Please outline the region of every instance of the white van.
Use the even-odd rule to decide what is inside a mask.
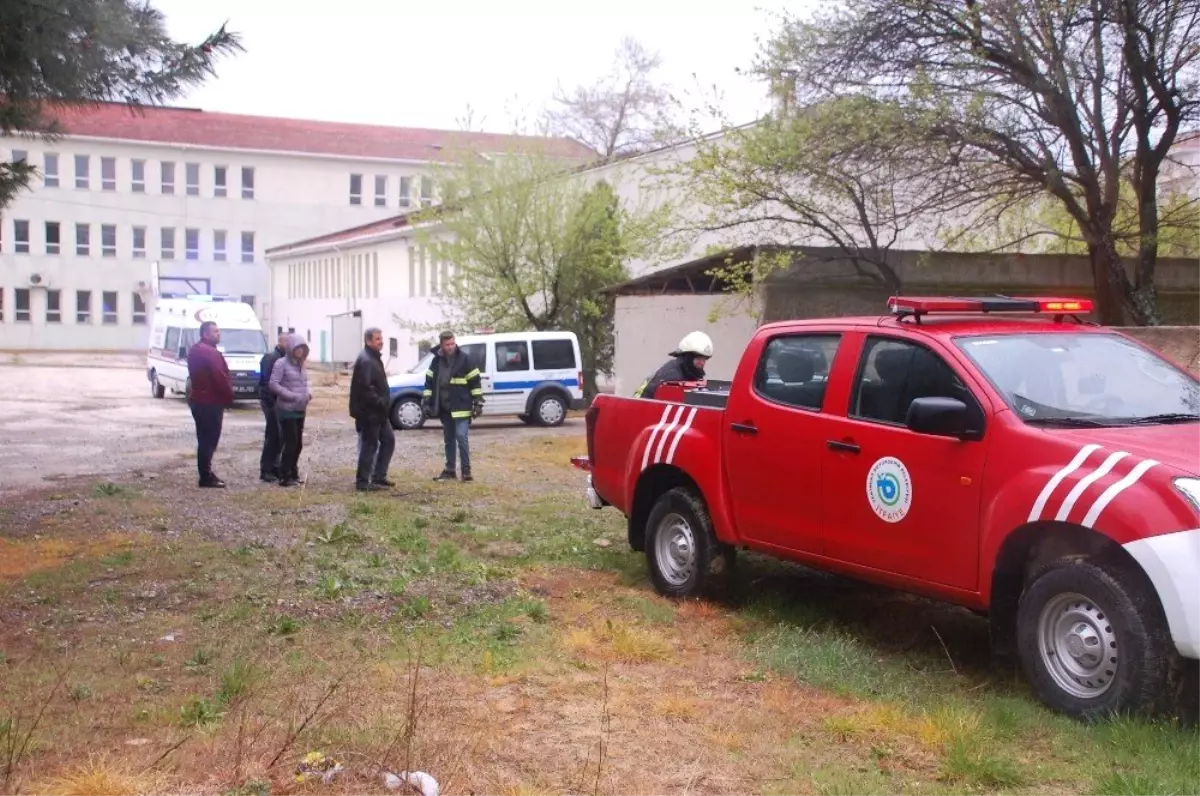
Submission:
[[[582,368],[578,341],[575,333],[551,331],[474,335],[456,337],[457,344],[480,370],[484,402],[483,416],[516,416],[526,423],[547,426],[561,426],[569,409],[583,409]],[[395,429],[419,429],[426,422],[421,403],[426,373],[434,355],[431,351],[406,373],[390,377],[389,384],[392,401],[391,419]]]
[[[187,394],[189,387],[187,352],[199,339],[199,328],[204,321],[215,321],[220,329],[221,339],[218,349],[223,355],[231,373],[235,400],[249,400],[258,398],[260,362],[267,349],[267,342],[258,318],[250,305],[231,298],[203,295],[193,295],[182,298],[163,298],[158,300],[154,310],[147,362],[147,376],[152,397],[163,398],[168,390],[175,394]]]

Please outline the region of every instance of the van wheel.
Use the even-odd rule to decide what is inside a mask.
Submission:
[[[711,518],[702,498],[692,488],[678,487],[661,495],[648,516],[645,535],[645,552],[652,581],[657,591],[666,596],[680,598],[696,596],[707,590],[715,578],[731,571],[735,549],[718,542],[713,532]]]
[[[1176,656],[1163,612],[1142,573],[1120,563],[1081,559],[1054,562],[1032,578],[1020,600],[1017,618],[1017,643],[1023,667],[1037,697],[1054,709],[1078,719],[1095,720],[1117,713],[1153,713],[1162,707],[1168,688],[1168,679]]]
[[[152,371],[150,377],[150,389],[152,398],[159,399],[164,398],[166,390],[158,381],[156,371]]]
[[[566,418],[567,408],[565,401],[558,395],[554,393],[547,393],[538,399],[535,406],[534,416],[538,424],[545,427],[553,427],[562,425]]]
[[[400,430],[416,430],[422,428],[426,420],[424,410],[420,402],[413,397],[406,397],[393,402],[391,413],[391,421],[393,428]]]
[[[534,422],[534,418],[526,414],[518,415],[518,419],[523,423],[527,425],[532,425]]]

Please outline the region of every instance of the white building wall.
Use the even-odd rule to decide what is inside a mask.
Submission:
[[[261,317],[271,315],[265,250],[291,241],[372,222],[398,213],[418,202],[422,176],[428,175],[430,164],[302,154],[274,153],[68,137],[52,143],[7,137],[0,144],[7,159],[21,153],[40,170],[46,171],[46,154],[57,155],[58,186],[39,174],[0,219],[0,350],[137,350],[146,347],[149,329],[144,320],[152,310],[151,263],[159,261],[164,292],[184,292],[188,286],[169,277],[208,278],[213,293],[252,297]],[[75,156],[88,156],[88,187],[76,187]],[[174,164],[174,193],[163,192],[162,163]],[[47,222],[58,223],[59,252],[53,254],[47,246]],[[242,168],[253,169],[253,198],[242,198]],[[89,244],[86,254],[76,250],[76,225],[87,225]],[[351,174],[362,175],[361,204],[351,204]],[[134,161],[144,162],[144,192],[134,191]],[[76,313],[79,291],[90,292],[91,315]],[[189,195],[188,164],[195,164],[200,178],[194,195]],[[216,196],[216,168],[225,167],[225,197]],[[173,230],[174,252],[163,250],[163,229]],[[104,162],[112,158],[114,182],[106,184]],[[385,191],[376,201],[375,177],[385,178]],[[106,227],[115,232],[115,247],[104,247]],[[115,299],[115,313],[105,313],[104,299]],[[60,314],[47,313],[55,295],[56,290]],[[196,249],[188,250],[188,230],[194,230]],[[18,221],[29,233],[18,245]],[[142,230],[144,247],[135,249],[137,230]],[[137,301],[145,303],[146,314],[134,314]],[[402,205],[401,178],[410,192]],[[224,232],[224,261],[217,238]],[[243,233],[249,236],[243,258]],[[17,305],[28,300],[28,312]]]

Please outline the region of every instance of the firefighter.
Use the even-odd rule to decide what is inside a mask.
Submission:
[[[705,365],[713,354],[713,345],[709,335],[699,331],[694,331],[683,338],[675,351],[671,352],[671,359],[661,367],[635,391],[634,397],[649,399],[653,399],[657,389],[663,382],[692,382],[705,380]]]

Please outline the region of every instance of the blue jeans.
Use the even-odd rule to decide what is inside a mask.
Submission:
[[[470,462],[468,433],[469,435],[470,418],[453,418],[447,413],[443,413],[439,416],[443,426],[446,462],[445,468],[446,472],[455,472],[456,454],[456,447],[461,457],[462,469],[464,473],[469,472],[471,467]]]

